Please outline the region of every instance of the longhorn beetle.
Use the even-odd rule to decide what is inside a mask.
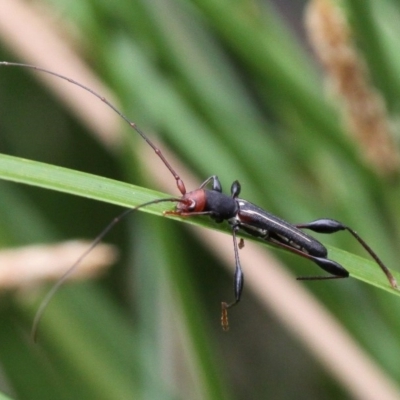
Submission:
[[[239,198],[241,187],[238,181],[233,182],[230,195],[224,194],[218,177],[214,175],[205,180],[197,189],[187,192],[183,181],[166,159],[161,151],[135,123],[131,121],[106,99],[89,88],[74,80],[49,70],[31,65],[18,63],[0,62],[0,66],[10,66],[27,68],[46,73],[67,81],[89,92],[102,101],[115,112],[139,134],[156,153],[174,177],[181,197],[177,198],[169,198],[153,200],[124,211],[121,215],[113,220],[97,237],[88,249],[70,268],[53,287],[44,300],[36,315],[32,330],[35,336],[38,323],[50,299],[81,261],[104,237],[113,226],[131,212],[152,204],[164,202],[176,202],[175,210],[164,211],[164,215],[173,215],[182,217],[203,216],[208,216],[218,223],[227,221],[230,226],[232,233],[235,262],[234,285],[234,299],[231,303],[222,302],[222,313],[221,322],[224,330],[228,330],[227,310],[235,305],[240,301],[243,288],[244,279],[239,257],[239,249],[243,244],[242,239],[238,244],[237,233],[243,231],[250,235],[282,248],[312,261],[331,275],[296,278],[302,280],[320,280],[346,278],[350,275],[345,268],[336,262],[329,259],[327,249],[318,241],[301,230],[306,229],[319,233],[331,234],[339,231],[346,230],[354,237],[376,262],[386,276],[392,288],[397,290],[398,286],[395,278],[373,250],[354,230],[338,221],[325,218],[308,223],[293,225],[279,218],[246,200]]]

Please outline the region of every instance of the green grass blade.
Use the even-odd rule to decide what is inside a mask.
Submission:
[[[125,183],[77,171],[2,154],[0,158],[0,178],[12,181],[31,185],[106,202],[126,207],[133,207],[149,201],[162,198],[167,196],[157,192]],[[400,291],[395,291],[389,288],[387,281],[374,262],[370,262],[344,251],[335,250],[334,254],[353,277],[380,288],[400,295]],[[182,219],[182,220],[196,225],[200,225],[227,232],[227,228],[216,224],[208,218]],[[165,205],[159,204],[142,209],[162,217]],[[397,276],[400,282],[400,275]]]
[[[124,183],[74,170],[7,155],[0,154],[0,178],[10,181],[21,183],[83,197],[126,207],[133,207],[145,202],[158,198],[166,197],[154,191]],[[151,207],[151,210],[155,210],[160,209],[160,207]],[[162,211],[155,212],[161,216]]]

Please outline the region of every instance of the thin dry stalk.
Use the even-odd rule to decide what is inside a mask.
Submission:
[[[44,6],[40,9],[20,0],[1,0],[0,5],[0,34],[3,44],[8,47],[10,51],[26,63],[48,68],[73,78],[78,78],[88,86],[92,88],[98,88],[104,96],[115,104],[117,103],[106,86],[93,74],[87,69],[83,61],[77,54],[72,44],[64,40],[66,30],[62,30],[60,24],[57,25],[47,17],[51,13],[42,13]],[[82,122],[93,130],[97,132],[96,138],[112,150],[120,144],[121,137],[117,134],[122,123],[114,113],[104,113],[104,105],[99,101],[91,101],[91,96],[73,86],[45,74],[36,74],[38,79],[42,80],[47,87],[67,105]]]
[[[382,176],[389,176],[398,172],[400,163],[399,154],[393,138],[384,101],[381,95],[372,85],[368,70],[368,66],[352,40],[351,29],[341,8],[334,4],[329,0],[311,0],[306,11],[306,23],[310,40],[314,49],[324,68],[326,82],[338,97],[347,131],[357,143],[366,161]]]
[[[86,241],[80,241],[76,240],[49,245],[35,245],[4,250],[0,251],[0,288],[3,290],[19,290],[33,287],[46,281],[54,281],[59,279],[76,261],[88,248],[90,243]],[[106,268],[115,263],[117,256],[117,251],[113,246],[100,244],[84,259],[83,259],[75,273],[71,275],[70,279],[77,280],[93,278],[104,272]]]

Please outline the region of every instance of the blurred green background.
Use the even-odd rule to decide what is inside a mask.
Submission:
[[[233,180],[241,181],[243,197],[292,222],[302,222],[324,217],[339,219],[358,231],[393,269],[398,268],[400,233],[399,186],[397,180],[380,177],[363,162],[356,145],[344,134],[337,108],[326,99],[320,66],[290,19],[268,1],[228,0],[113,0],[44,0],[35,2],[57,21],[88,65],[114,91],[124,111],[145,131],[158,136],[202,180],[217,173],[227,193]],[[29,331],[36,308],[44,293],[3,293],[0,311],[0,388],[12,398],[19,399],[271,399],[352,398],[349,389],[337,380],[301,344],[294,332],[289,332],[272,313],[267,312],[245,286],[242,304],[231,313],[232,327],[228,335],[222,332],[219,322],[220,301],[232,298],[232,274],[219,267],[221,262],[182,225],[169,220],[138,213],[123,222],[108,235],[106,241],[118,245],[122,258],[101,280],[67,285],[54,298],[42,322],[39,344],[30,343]],[[29,71],[4,67],[0,71],[0,152],[75,169],[151,188],[145,169],[126,145],[114,150],[104,147]],[[0,241],[2,248],[78,238],[94,238],[121,209],[115,206],[31,187],[0,182]],[[396,297],[352,279],[338,282],[298,283],[310,290],[341,323],[389,379],[400,382],[400,303]],[[400,69],[397,38],[400,33],[400,6],[396,0],[363,1],[363,13],[359,13],[359,0],[342,0],[353,22],[355,36],[367,61],[379,58],[386,68],[372,69],[371,73],[388,104],[391,121],[396,128]],[[295,275],[315,275],[315,265],[279,251],[277,255]],[[324,242],[362,255],[358,245],[345,233],[321,238]],[[8,37],[1,37],[0,60],[21,61],[5,44]],[[301,25],[298,1],[287,2],[286,11]],[[134,132],[123,126],[125,141],[133,148],[140,139]],[[171,177],[170,194],[178,194]],[[372,46],[372,36],[380,46]]]

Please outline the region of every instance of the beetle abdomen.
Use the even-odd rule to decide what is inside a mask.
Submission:
[[[264,239],[273,243],[280,243],[291,247],[316,257],[327,257],[327,249],[317,240],[284,220],[277,217],[269,213],[246,200],[238,199],[239,210],[235,219],[241,228],[250,234]]]

